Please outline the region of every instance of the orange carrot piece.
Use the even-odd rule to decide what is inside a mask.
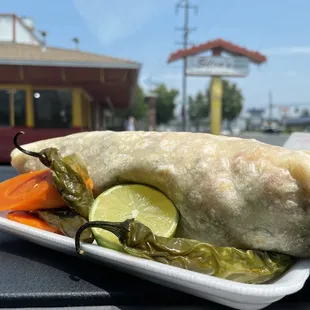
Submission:
[[[60,230],[54,226],[50,225],[41,219],[33,215],[23,211],[14,211],[7,214],[7,219],[33,227],[41,229],[47,231],[59,234],[62,234]]]
[[[66,205],[57,189],[53,183],[52,174],[50,170],[46,169],[22,174],[0,183],[0,211],[5,211],[10,210],[15,211],[19,210],[24,211],[34,211],[40,209],[58,208]]]
[[[88,178],[87,182],[86,180],[86,186],[91,190],[93,190],[94,184],[92,179],[91,178]]]

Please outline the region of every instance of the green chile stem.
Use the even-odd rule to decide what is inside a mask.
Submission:
[[[83,224],[77,231],[75,239],[75,244],[76,252],[79,254],[84,254],[84,252],[81,248],[80,239],[81,235],[85,229],[87,229],[93,227],[104,229],[109,231],[116,235],[120,240],[120,241],[125,239],[130,230],[130,224],[133,220],[134,219],[130,219],[123,222],[118,222],[98,221],[94,221]]]

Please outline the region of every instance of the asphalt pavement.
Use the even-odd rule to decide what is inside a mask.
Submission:
[[[0,182],[4,181],[5,180],[13,177],[17,175],[17,173],[15,169],[10,166],[0,166]]]
[[[283,146],[286,141],[289,137],[291,135],[287,134],[273,134],[255,133],[246,133],[241,135],[242,138],[248,138],[255,139],[261,142],[273,145],[279,146]]]

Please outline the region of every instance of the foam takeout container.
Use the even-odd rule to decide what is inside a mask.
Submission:
[[[97,246],[96,244],[83,244],[82,248],[86,254],[82,256],[110,266],[117,269],[165,286],[173,288],[235,309],[262,309],[290,294],[297,293],[304,285],[309,276],[310,268],[310,259],[300,259],[288,270],[279,278],[271,282],[264,284],[245,284],[198,273],[132,256],[109,249]],[[76,255],[74,240],[71,238],[34,228],[15,222],[9,220],[5,218],[6,213],[0,213],[0,230],[11,234],[42,246],[49,248],[71,255]],[[293,134],[284,146],[288,148],[295,148],[296,141]],[[297,135],[298,141],[308,139],[310,148],[310,134]]]

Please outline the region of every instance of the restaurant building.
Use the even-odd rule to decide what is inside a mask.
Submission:
[[[130,108],[134,103],[138,77],[141,65],[133,61],[85,52],[79,50],[58,48],[48,46],[35,34],[35,30],[32,20],[28,18],[21,18],[15,15],[3,14],[0,17],[0,138],[0,163],[6,163],[10,161],[9,155],[13,147],[12,139],[15,133],[23,129],[26,133],[21,142],[26,143],[41,139],[49,138],[87,130],[99,130],[121,128],[123,120],[114,120],[112,111]]]

